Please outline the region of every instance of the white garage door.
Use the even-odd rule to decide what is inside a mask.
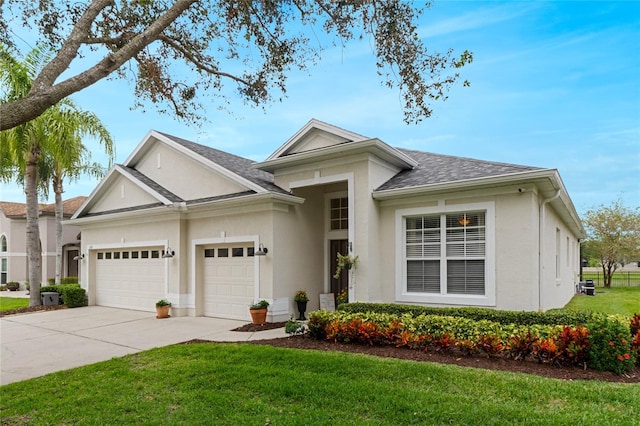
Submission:
[[[112,250],[101,250],[97,252],[96,269],[96,305],[147,311],[155,311],[155,302],[165,297],[165,260],[161,258],[162,248],[144,248]]]
[[[253,304],[255,287],[254,276],[254,252],[253,243],[209,246],[204,248],[203,267],[203,308],[205,316],[247,320],[249,316],[249,305]]]

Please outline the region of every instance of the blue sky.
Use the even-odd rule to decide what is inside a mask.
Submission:
[[[419,32],[429,47],[438,51],[454,48],[458,54],[467,49],[474,53],[474,62],[461,71],[462,78],[471,81],[471,87],[456,86],[450,93],[448,101],[433,103],[434,115],[417,126],[404,124],[399,93],[383,87],[377,77],[369,41],[349,44],[345,49],[330,49],[324,52],[322,62],[307,73],[293,72],[288,79],[287,98],[262,110],[246,106],[239,99],[228,107],[232,114],[219,110],[216,103],[206,105],[208,121],[197,128],[157,113],[151,105],[145,112],[129,109],[133,104],[132,85],[119,81],[103,81],[72,97],[82,108],[95,112],[109,129],[116,143],[116,162],[123,162],[150,129],[158,130],[259,161],[265,159],[312,117],[370,137],[377,137],[393,146],[480,159],[558,169],[579,214],[620,197],[628,207],[640,207],[640,2],[459,2],[439,1],[423,14]],[[88,178],[67,185],[65,198],[90,194],[98,182]],[[24,202],[24,195],[20,186],[2,184],[0,200]],[[99,148],[95,147],[93,160],[100,160]]]

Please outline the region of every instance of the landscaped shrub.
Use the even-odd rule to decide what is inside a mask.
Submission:
[[[422,315],[435,315],[461,317],[477,320],[486,320],[503,324],[532,325],[536,324],[551,325],[571,325],[586,324],[593,314],[588,312],[561,310],[550,310],[545,312],[511,311],[499,310],[484,308],[456,307],[431,307],[411,305],[371,303],[364,303],[358,302],[340,305],[338,309],[345,312],[356,313],[371,312],[392,314],[398,316],[409,314],[416,317]]]
[[[41,293],[48,292],[57,292],[60,296],[60,303],[65,305],[70,308],[85,306],[85,301],[86,293],[85,289],[81,288],[79,284],[60,284],[62,285],[42,286],[40,290]]]
[[[316,311],[309,314],[308,325],[309,331],[309,335],[315,339],[322,340],[326,338],[326,328],[330,321],[333,313],[329,311],[322,310],[320,311]]]
[[[539,362],[545,361],[555,365],[585,365],[588,358],[588,350],[591,345],[589,339],[589,333],[588,329],[582,326],[573,327],[565,326],[555,334],[544,339],[539,339],[533,342],[532,347],[532,354],[538,358]]]
[[[55,292],[59,293],[59,291],[58,286],[54,285],[50,285],[46,286],[42,286],[40,289],[40,293],[47,292]]]
[[[309,332],[313,338],[373,345],[385,344],[416,349],[443,351],[451,351],[457,348],[461,354],[469,355],[480,350],[490,356],[506,355],[518,360],[533,356],[539,361],[558,365],[587,365],[593,368],[621,373],[632,367],[636,359],[636,351],[632,346],[626,317],[592,314],[593,321],[587,326],[580,325],[570,326],[537,324],[529,325],[503,324],[486,320],[477,320],[461,317],[404,313],[400,316],[385,313],[367,312],[362,313],[317,311],[309,314]],[[635,343],[640,347],[640,333]]]
[[[634,337],[632,341],[631,347],[634,352],[635,352],[636,362],[639,366],[640,364],[640,330],[638,330]]]
[[[587,325],[590,335],[589,339],[591,346],[588,351],[589,365],[592,368],[605,371],[612,371],[619,374],[629,371],[635,365],[636,359],[636,355],[631,347],[631,340],[630,329],[627,323],[627,319],[623,317],[609,316],[603,314],[593,315],[592,319]]]
[[[632,336],[635,336],[640,330],[640,315],[636,313],[633,317],[630,322],[630,332]]]
[[[506,348],[505,348],[509,356],[516,360],[522,360],[532,354],[539,339],[539,337],[530,331],[528,330],[523,332],[511,335],[507,340]]]
[[[66,278],[61,278],[61,284],[79,284],[78,277],[64,277]]]
[[[61,297],[63,302],[67,307],[72,308],[85,306],[85,296],[86,292],[85,289],[81,288],[79,284],[62,284],[57,286]]]

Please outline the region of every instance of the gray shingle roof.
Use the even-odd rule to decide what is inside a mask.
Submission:
[[[397,189],[441,183],[460,181],[464,180],[539,170],[541,168],[519,165],[487,161],[461,157],[451,156],[397,148],[400,151],[411,157],[419,163],[414,169],[402,171],[380,186],[376,190],[384,190]]]
[[[137,211],[144,210],[157,207],[161,207],[164,205],[159,202],[158,203],[154,203],[142,205],[121,208],[98,212],[92,213],[85,213],[80,217],[93,217],[126,212]]]
[[[172,202],[180,202],[185,201],[178,196],[174,194],[151,179],[142,173],[137,170],[133,168],[120,165],[124,169],[138,180],[146,185],[158,193]]]
[[[273,174],[253,168],[254,161],[222,151],[161,132],[157,132],[188,149],[244,178],[253,183],[258,185],[268,191],[285,194],[289,194],[288,192],[273,183]]]

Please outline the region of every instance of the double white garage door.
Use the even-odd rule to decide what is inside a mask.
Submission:
[[[147,311],[155,311],[155,301],[166,297],[165,278],[165,261],[162,257],[162,247],[146,247],[126,250],[101,250],[96,253],[96,305]],[[255,265],[252,243],[228,245],[213,245],[204,247],[197,262],[202,268],[202,283],[197,283],[196,297],[202,298],[203,314],[207,316],[236,319],[248,319],[248,306],[253,302],[255,287]]]

